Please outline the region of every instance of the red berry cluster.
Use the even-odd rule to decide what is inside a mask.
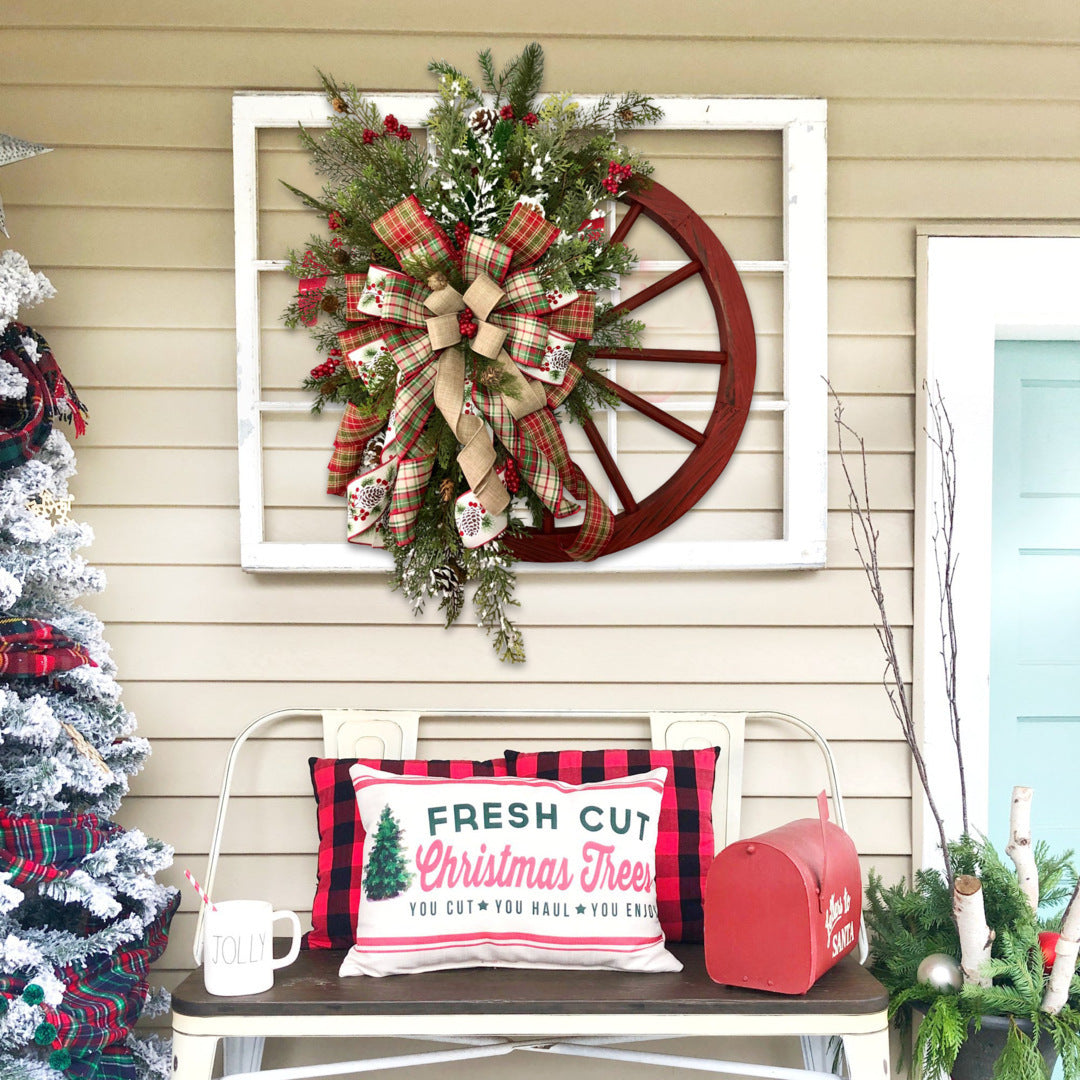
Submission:
[[[329,214],[328,221],[328,226],[331,231],[336,231],[341,229],[344,224],[344,220],[341,214],[337,211],[333,211]]]
[[[471,230],[464,222],[460,220],[455,224],[453,242],[455,248],[459,251],[463,250]]]
[[[405,125],[400,123],[393,114],[387,114],[383,121],[385,132],[378,132],[369,128],[362,129],[362,140],[364,144],[370,144],[383,135],[393,135],[404,141],[410,141],[412,137],[411,130]]]
[[[539,117],[534,112],[528,112],[523,118],[523,123],[530,129],[538,123]]]
[[[520,490],[521,484],[521,476],[515,459],[511,458],[507,458],[504,467],[504,474],[503,478],[507,491],[511,494],[515,494]]]
[[[611,194],[616,195],[619,190],[632,175],[632,166],[621,164],[615,161],[610,161],[607,176],[602,182],[602,186]]]
[[[500,109],[499,115],[501,119],[510,120],[514,120],[514,112],[511,105],[507,104]]]
[[[470,309],[466,308],[458,313],[458,319],[459,331],[462,337],[470,339],[474,337],[478,331],[478,326],[473,313]]]
[[[315,380],[321,380],[327,378],[335,373],[341,362],[342,356],[340,349],[332,349],[326,361],[311,369],[310,373],[310,377]]]

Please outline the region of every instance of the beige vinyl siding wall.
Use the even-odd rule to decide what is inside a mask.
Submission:
[[[109,591],[89,602],[105,621],[128,704],[156,750],[121,816],[176,845],[171,882],[203,866],[227,740],[259,713],[290,705],[524,709],[775,708],[806,716],[834,740],[863,863],[894,878],[909,870],[912,843],[909,764],[882,690],[873,609],[851,547],[842,478],[830,460],[829,569],[817,572],[634,576],[526,576],[519,586],[530,661],[522,669],[498,665],[472,627],[445,634],[431,618],[417,623],[377,577],[247,576],[238,567],[230,101],[234,89],[313,89],[316,66],[371,89],[429,90],[424,65],[435,54],[466,64],[487,44],[504,57],[538,34],[535,5],[463,3],[323,6],[279,0],[158,3],[7,0],[0,32],[0,129],[55,146],[56,153],[3,169],[0,180],[14,245],[57,285],[59,297],[30,316],[91,408],[90,434],[78,443],[77,511],[98,534],[88,557],[108,572]],[[686,94],[827,97],[829,110],[829,372],[854,424],[866,437],[891,612],[905,659],[911,648],[916,224],[940,221],[1080,222],[1080,9],[1065,0],[1019,5],[836,2],[686,3],[660,17],[653,2],[623,2],[609,10],[558,0],[543,9],[549,88]],[[312,811],[302,759],[318,747],[310,733],[287,731],[285,740],[257,745],[237,803],[220,894],[268,896],[302,910],[310,906]],[[443,721],[422,730],[424,754],[463,757],[519,746],[624,743],[647,737],[638,725],[489,725]],[[734,190],[709,194],[718,231],[737,259],[767,257],[768,212],[759,209],[754,177],[776,183],[776,148],[749,137],[735,155]],[[792,748],[765,739],[748,760],[749,828],[805,813],[816,782]],[[188,893],[159,975],[173,985],[188,964],[195,916]],[[745,483],[725,511],[758,530],[780,505]],[[292,345],[299,382],[307,353]],[[681,137],[692,170],[695,141]],[[275,385],[293,385],[282,367]]]

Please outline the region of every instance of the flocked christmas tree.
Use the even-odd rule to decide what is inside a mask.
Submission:
[[[373,844],[364,875],[363,886],[367,899],[374,901],[394,898],[407,889],[412,879],[406,864],[400,825],[391,812],[389,805],[385,805],[380,815]]]
[[[100,621],[75,601],[104,587],[104,577],[76,552],[93,540],[90,528],[69,518],[68,481],[75,471],[74,453],[54,419],[83,427],[82,407],[42,338],[16,318],[20,308],[53,295],[52,286],[13,251],[0,255],[0,1080],[59,1080],[63,1076],[128,1080],[169,1075],[169,1048],[156,1038],[136,1038],[130,1031],[139,1017],[168,1009],[168,995],[150,990],[146,978],[149,964],[162,953],[179,894],[155,881],[155,875],[171,863],[171,849],[135,829],[125,830],[109,820],[150,750],[147,741],[134,736],[135,719],[124,707]]]

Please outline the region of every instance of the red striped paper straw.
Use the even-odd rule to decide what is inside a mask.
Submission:
[[[208,907],[213,911],[217,911],[216,905],[212,902],[210,898],[196,880],[189,870],[185,869],[184,874],[187,879],[197,894]]]

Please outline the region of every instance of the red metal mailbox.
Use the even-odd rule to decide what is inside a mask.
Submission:
[[[715,857],[708,875],[705,902],[705,950],[707,971],[714,982],[789,994],[804,994],[825,972],[856,946],[861,920],[861,873],[855,845],[846,832],[828,820],[828,801],[824,791],[818,797],[819,817],[794,821],[752,838],[731,843]]]

